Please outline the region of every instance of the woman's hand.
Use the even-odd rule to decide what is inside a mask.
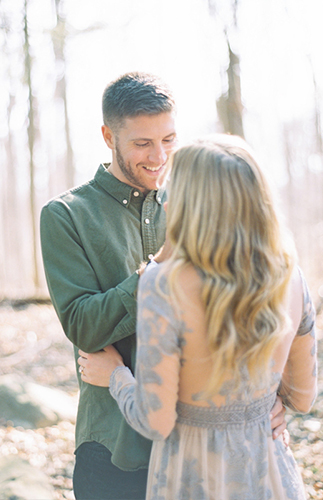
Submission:
[[[86,353],[80,349],[79,352],[80,356],[77,361],[80,366],[79,370],[81,374],[81,380],[89,384],[101,387],[109,387],[111,374],[117,366],[124,366],[122,358],[118,351],[111,345],[98,352],[92,353]]]
[[[286,424],[285,415],[286,410],[282,403],[282,398],[277,395],[275,403],[270,413],[271,425],[272,432],[274,441],[280,435],[282,434],[285,446],[289,446],[289,433],[286,428]]]

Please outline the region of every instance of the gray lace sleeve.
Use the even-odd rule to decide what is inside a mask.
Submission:
[[[167,437],[176,423],[176,408],[181,352],[179,338],[179,332],[180,324],[177,320],[166,293],[165,280],[161,279],[161,289],[156,284],[156,277],[159,271],[159,267],[152,269],[141,277],[138,290],[137,351],[135,378],[128,369],[122,367],[115,370],[112,375],[110,385],[110,393],[116,400],[121,411],[130,425],[137,431],[149,439],[158,440]]]
[[[309,411],[315,400],[317,392],[317,348],[315,324],[315,309],[309,293],[308,287],[303,275],[300,270],[303,289],[303,312],[301,322],[291,346],[287,362],[284,371],[279,391],[285,405],[297,412],[304,413]]]

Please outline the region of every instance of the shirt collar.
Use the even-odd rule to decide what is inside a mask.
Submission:
[[[100,164],[100,165],[95,175],[95,179],[105,191],[106,191],[113,197],[121,204],[126,207],[128,207],[132,199],[143,199],[143,194],[139,190],[128,185],[120,181],[115,177],[111,174],[107,170],[110,164]],[[163,187],[159,189],[151,191],[147,196],[153,193],[153,197],[158,204],[161,205],[163,201],[163,197],[165,192],[165,188]]]

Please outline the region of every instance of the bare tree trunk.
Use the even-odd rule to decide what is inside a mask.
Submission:
[[[17,193],[17,161],[13,141],[13,135],[10,126],[11,117],[15,102],[15,96],[8,90],[8,103],[6,113],[7,128],[8,132],[6,136],[2,139],[4,160],[1,171],[1,190],[0,194],[1,228],[1,232],[2,236],[0,245],[1,261],[0,275],[1,287],[3,296],[11,294],[21,274],[17,270],[22,270],[22,256],[21,245],[18,238],[20,224],[19,209],[19,201]],[[4,57],[3,62],[8,65],[7,72],[8,82],[12,83],[11,67],[8,63],[12,55],[10,40],[11,29],[10,21],[5,8],[0,0],[0,8],[1,28],[3,34],[1,48]]]
[[[314,67],[311,59],[309,55],[310,66],[311,65],[313,83],[314,91],[314,115],[315,137],[315,159],[318,163],[318,165],[321,170],[316,172],[316,188],[319,194],[318,194],[316,206],[316,211],[315,215],[317,219],[323,223],[323,174],[322,167],[323,169],[323,137],[322,124],[321,101],[320,91],[317,82]]]
[[[221,95],[217,102],[217,111],[224,130],[224,132],[239,136],[244,138],[243,119],[243,108],[241,94],[240,69],[240,61],[239,56],[232,51],[228,38],[227,41],[229,56],[229,65],[227,70],[228,88],[228,92]]]
[[[16,166],[16,159],[14,153],[13,139],[9,124],[12,110],[14,105],[14,96],[10,95],[7,112],[8,134],[5,140],[6,162],[7,166],[5,174],[4,191],[2,195],[4,219],[3,217],[4,231],[4,246],[6,266],[6,282],[12,282],[17,281],[17,269],[22,269],[21,246],[19,243],[20,219],[18,209]]]
[[[28,22],[27,9],[27,0],[25,0],[24,7],[24,50],[25,72],[28,88],[28,101],[29,105],[28,114],[28,127],[27,131],[28,135],[29,157],[30,196],[30,209],[31,215],[32,237],[33,261],[33,281],[36,289],[40,288],[39,287],[38,258],[37,236],[36,219],[36,206],[35,185],[34,181],[35,173],[34,154],[35,132],[34,107],[34,100],[32,88],[31,71],[32,63],[30,53]]]
[[[291,142],[289,137],[289,133],[287,124],[285,124],[283,130],[283,143],[285,160],[286,170],[288,178],[288,181],[285,189],[288,195],[284,198],[286,209],[288,215],[289,223],[291,230],[294,231],[295,229],[293,225],[293,214],[295,209],[294,202],[294,187],[292,170],[291,165],[292,165],[292,161]]]
[[[322,118],[321,114],[320,105],[321,100],[316,78],[315,73],[311,59],[310,58],[310,62],[312,71],[312,75],[314,90],[314,114],[315,128],[316,148],[316,152],[320,155],[322,160],[323,154],[323,147],[322,124]]]
[[[68,112],[67,87],[65,67],[65,49],[67,33],[65,18],[61,16],[59,12],[61,0],[55,0],[56,20],[56,26],[52,33],[53,46],[56,62],[60,63],[56,66],[62,66],[63,70],[61,76],[56,85],[56,97],[63,100],[64,114],[64,122],[66,147],[65,166],[65,173],[66,187],[69,188],[75,185],[75,163],[73,150],[71,142],[70,125]]]
[[[51,33],[54,53],[57,67],[63,68],[58,76],[56,86],[55,98],[62,100],[64,111],[64,122],[66,151],[65,158],[65,174],[66,188],[69,188],[75,185],[75,159],[72,145],[70,129],[70,123],[68,109],[67,87],[66,72],[65,70],[66,66],[65,55],[66,41],[69,36],[75,36],[100,29],[106,29],[106,25],[103,23],[97,23],[83,30],[79,30],[68,24],[65,17],[60,8],[63,4],[62,0],[53,0],[53,4],[56,16],[56,25]]]
[[[227,44],[229,59],[229,64],[226,71],[227,85],[228,90],[221,95],[216,104],[218,116],[224,132],[239,136],[244,138],[243,119],[243,109],[241,93],[240,66],[240,58],[232,49],[230,45],[227,26],[224,26],[223,29]],[[235,29],[237,29],[237,12],[239,4],[239,0],[231,0],[231,9],[232,21]],[[208,0],[208,4],[210,15],[216,18],[217,12],[216,0]]]
[[[66,145],[66,182],[68,188],[73,187],[75,183],[75,168],[74,155],[71,142],[70,126],[69,119],[67,102],[66,81],[65,75],[61,82],[62,94],[63,101],[64,105],[65,131]]]

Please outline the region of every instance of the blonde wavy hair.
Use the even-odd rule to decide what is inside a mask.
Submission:
[[[204,140],[181,148],[173,155],[167,212],[167,226],[170,241],[173,247],[173,253],[166,266],[169,286],[173,296],[180,293],[176,278],[181,269],[188,265],[193,265],[203,277],[202,300],[205,307],[209,347],[213,361],[212,375],[205,394],[214,395],[230,373],[238,389],[242,368],[247,367],[251,382],[258,387],[269,380],[270,362],[273,352],[288,327],[289,321],[284,300],[295,262],[294,245],[289,246],[284,242],[270,190],[264,176],[247,145],[242,139],[232,136],[220,135],[211,140]]]

